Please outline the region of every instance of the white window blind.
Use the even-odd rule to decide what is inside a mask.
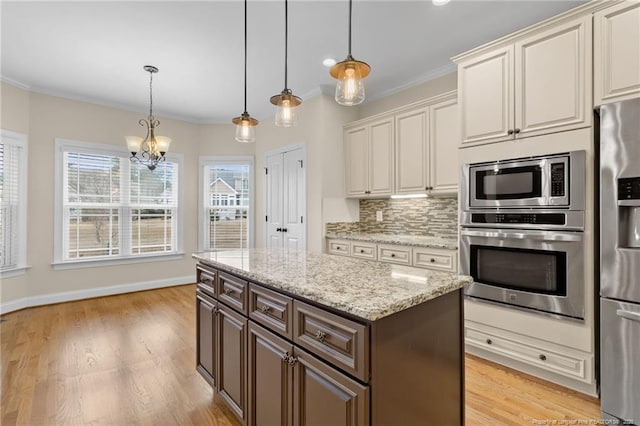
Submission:
[[[252,192],[251,194],[253,159],[250,157],[235,160],[222,158],[201,160],[201,180],[203,184],[203,193],[201,198],[204,202],[201,217],[203,218],[201,226],[205,250],[240,248],[246,248],[250,246],[250,228],[252,213]]]
[[[0,143],[0,270],[8,270],[23,267],[26,259],[26,214],[25,209],[26,199],[25,195],[26,187],[26,166],[25,143],[23,138],[9,136],[3,131]]]
[[[119,258],[178,253],[178,163],[169,161],[163,162],[153,171],[137,163],[131,163],[126,153],[105,153],[101,151],[94,153],[88,148],[81,150],[63,150],[62,161],[62,252],[61,261]]]

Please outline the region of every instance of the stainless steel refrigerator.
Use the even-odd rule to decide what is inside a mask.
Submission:
[[[633,424],[640,424],[640,98],[603,106],[600,111],[600,316],[600,346],[601,356],[600,371],[602,410],[604,419],[620,419]]]

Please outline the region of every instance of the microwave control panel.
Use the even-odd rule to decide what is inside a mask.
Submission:
[[[622,178],[618,179],[618,200],[633,200],[640,199],[640,177],[635,177],[633,178]]]
[[[565,163],[551,163],[551,197],[565,197]]]
[[[473,213],[472,216],[471,222],[475,224],[525,224],[548,225],[566,225],[566,217],[564,213],[481,213]]]

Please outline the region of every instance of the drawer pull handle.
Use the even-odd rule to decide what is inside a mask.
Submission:
[[[430,261],[431,263],[435,263],[436,259],[435,261],[435,258],[431,258]]]
[[[390,257],[391,256],[392,257],[396,257],[396,254],[395,253],[391,253]]]
[[[539,358],[542,361],[546,361],[547,357],[545,356],[547,355],[541,354],[540,353]]]
[[[224,289],[223,293],[228,296],[232,295],[235,292],[231,289],[227,288],[228,289]]]
[[[216,315],[219,313],[219,309],[217,307],[213,307],[212,310],[213,314],[217,314]]]
[[[493,343],[491,339],[486,339],[486,343],[490,345]]]
[[[285,352],[282,356],[282,361],[288,363],[291,357],[291,355],[287,352]]]
[[[269,312],[271,308],[269,306],[265,305],[264,305],[260,307],[260,311],[265,314]]]
[[[287,361],[290,366],[293,366],[296,362],[297,364],[298,359],[297,358],[293,356],[289,356],[288,360]]]
[[[317,330],[314,336],[316,340],[317,340],[323,344],[326,338],[326,333],[320,330]]]

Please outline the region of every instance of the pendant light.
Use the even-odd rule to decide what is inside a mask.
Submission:
[[[244,143],[250,143],[255,141],[255,127],[260,123],[256,119],[251,117],[247,111],[247,0],[245,0],[244,3],[244,112],[238,117],[233,118],[232,121],[236,126],[235,140]]]
[[[302,100],[300,97],[293,95],[292,91],[287,87],[287,79],[288,75],[287,70],[288,48],[288,1],[285,0],[285,59],[284,82],[285,87],[281,93],[273,96],[270,98],[270,102],[277,107],[275,118],[275,125],[283,127],[291,127],[296,125],[297,119],[295,108],[301,104]]]
[[[332,77],[338,79],[335,95],[336,102],[342,105],[349,106],[357,105],[363,102],[365,98],[365,92],[363,79],[368,76],[371,70],[370,66],[364,62],[356,60],[352,57],[351,52],[352,39],[351,35],[352,31],[352,0],[349,0],[348,54],[346,59],[336,64],[329,70]]]
[[[148,167],[149,170],[153,171],[159,163],[165,161],[165,155],[171,143],[171,139],[165,136],[155,136],[155,128],[159,126],[160,122],[153,116],[152,106],[153,106],[152,90],[153,74],[159,71],[157,67],[150,65],[146,65],[142,68],[150,74],[150,82],[149,86],[150,96],[150,101],[149,114],[147,118],[139,120],[139,124],[147,129],[147,133],[145,138],[134,136],[126,136],[127,146],[131,154],[130,160],[133,162],[138,162]]]

